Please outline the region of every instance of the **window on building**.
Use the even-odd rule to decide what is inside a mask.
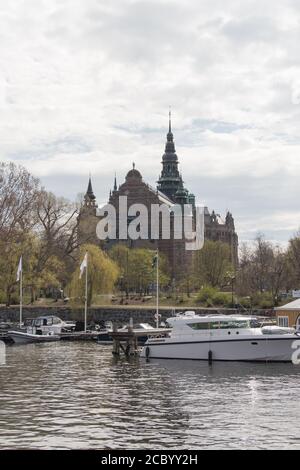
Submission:
[[[278,319],[278,326],[284,327],[288,327],[289,325],[289,320],[288,316],[279,316]]]

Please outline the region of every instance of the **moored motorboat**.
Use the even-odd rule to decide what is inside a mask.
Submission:
[[[255,319],[248,316],[228,316],[222,315],[202,316],[196,315],[194,311],[185,313],[168,319],[167,323],[173,328],[169,334],[161,338],[149,338],[141,351],[141,357],[179,359],[232,361],[285,362],[291,362],[295,348],[295,342],[300,339],[296,331],[285,331],[280,327],[280,331],[275,328],[271,330],[251,326]]]
[[[39,343],[51,342],[60,340],[60,336],[59,335],[51,334],[52,333],[44,334],[29,333],[22,331],[18,331],[14,330],[16,331],[9,331],[8,333],[11,339],[17,344]]]
[[[70,324],[70,322],[65,322],[58,317],[53,315],[48,316],[41,316],[33,319],[29,325],[23,329],[9,330],[7,335],[17,344],[37,343],[46,342],[51,342],[60,340],[60,334],[64,331],[70,331],[75,328],[75,324]]]

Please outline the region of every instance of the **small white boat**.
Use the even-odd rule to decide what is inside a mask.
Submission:
[[[205,316],[196,315],[194,311],[185,313],[168,319],[167,323],[172,329],[169,334],[161,338],[149,338],[141,351],[141,357],[149,358],[182,359],[217,361],[228,361],[291,362],[295,347],[295,341],[300,340],[299,336],[295,330],[268,327],[264,328],[252,326],[257,319],[245,316],[227,316],[223,315]]]
[[[35,334],[15,330],[17,331],[9,331],[8,333],[12,340],[17,344],[39,343],[58,341],[60,340],[60,336],[53,333],[43,334],[39,334],[33,333]]]
[[[20,329],[16,330],[9,330],[8,335],[15,343],[20,344],[32,343],[51,342],[60,340],[60,334],[64,331],[69,331],[75,328],[75,324],[70,324],[70,322],[65,322],[58,317],[52,315],[50,316],[41,316],[36,318],[32,320],[30,325],[27,326],[24,330]]]

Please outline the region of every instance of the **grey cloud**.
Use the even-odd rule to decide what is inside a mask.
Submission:
[[[276,2],[269,0],[208,0],[187,2],[160,0],[141,1],[115,0],[109,3],[103,0],[46,0],[21,2],[12,0],[0,6],[0,71],[4,79],[1,83],[0,131],[0,158],[18,160],[41,178],[44,185],[72,199],[85,190],[88,171],[92,172],[98,200],[106,201],[115,168],[121,180],[134,159],[147,181],[153,185],[160,170],[160,162],[165,140],[168,106],[172,104],[174,135],[186,185],[203,201],[223,214],[227,208],[232,210],[242,237],[249,237],[256,224],[270,236],[288,239],[297,224],[296,216],[283,229],[280,225],[288,213],[297,214],[299,163],[300,108],[297,99],[299,67],[300,11],[299,2],[290,0]]]
[[[263,42],[278,41],[280,36],[280,30],[276,26],[276,24],[271,17],[255,16],[251,17],[231,20],[225,23],[222,28],[222,33],[236,43],[241,44],[255,42]]]

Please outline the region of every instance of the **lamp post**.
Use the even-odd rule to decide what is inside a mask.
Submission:
[[[230,283],[231,283],[231,301],[232,309],[234,306],[234,282],[236,278],[235,274],[232,272],[228,272],[227,275],[228,278]]]
[[[120,276],[119,285],[121,293],[121,302],[123,305],[124,297],[123,299],[124,295],[124,276],[122,276],[124,275]]]

